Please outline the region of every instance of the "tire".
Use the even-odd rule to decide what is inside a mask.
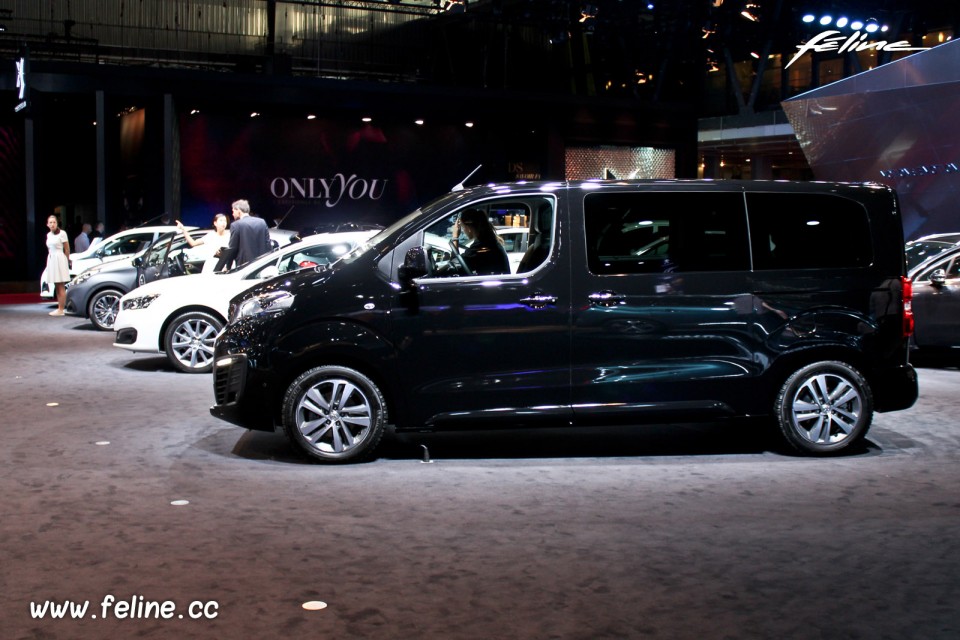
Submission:
[[[774,407],[780,429],[789,444],[802,453],[816,455],[830,455],[846,450],[858,443],[865,437],[871,423],[873,414],[873,401],[870,387],[862,375],[850,365],[837,361],[823,361],[808,365],[796,371],[786,380],[776,399]]]
[[[298,377],[286,391],[282,407],[283,424],[289,439],[299,448],[312,457],[327,463],[355,462],[369,456],[381,440],[387,419],[386,404],[382,394],[374,382],[357,370],[336,366],[322,366],[309,370]]]
[[[87,308],[88,316],[95,328],[102,331],[112,331],[119,308],[120,300],[124,293],[117,289],[105,289],[96,293],[90,300]]]
[[[209,373],[213,368],[215,338],[223,326],[223,322],[214,315],[199,311],[192,311],[177,316],[168,326],[164,334],[164,350],[170,363],[180,371],[188,373]]]

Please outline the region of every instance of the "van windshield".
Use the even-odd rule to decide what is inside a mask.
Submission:
[[[419,208],[394,222],[365,242],[359,245],[347,255],[343,256],[342,260],[347,263],[351,262],[369,250],[387,241],[413,221],[423,215],[445,205],[449,200],[458,198],[462,192],[451,192],[444,195]]]

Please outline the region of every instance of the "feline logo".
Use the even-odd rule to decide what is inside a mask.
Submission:
[[[16,61],[16,86],[19,90],[18,96],[18,100],[24,100],[26,88],[25,67],[25,58],[21,58]]]
[[[843,36],[838,30],[828,30],[820,33],[801,45],[797,45],[798,53],[785,65],[784,69],[788,68],[807,51],[822,52],[834,51],[838,54],[846,52],[857,52],[872,49],[879,51],[916,51],[928,49],[930,47],[911,47],[909,42],[903,40],[894,42],[883,41],[865,42],[869,34],[856,31],[848,37]]]

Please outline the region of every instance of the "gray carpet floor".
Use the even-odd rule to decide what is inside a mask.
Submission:
[[[177,374],[159,356],[135,355],[111,346],[113,337],[76,318],[50,318],[45,305],[0,305],[0,563],[0,638],[72,639],[149,638],[595,639],[600,638],[717,639],[960,638],[960,371],[950,365],[921,369],[921,401],[910,411],[878,415],[865,447],[839,459],[808,459],[790,455],[759,424],[683,425],[571,432],[525,432],[388,437],[375,462],[328,468],[299,457],[280,435],[245,432],[208,416],[212,395],[210,376]],[[83,618],[37,616],[46,602],[90,602]],[[170,601],[170,618],[136,617],[137,605]],[[134,602],[132,619],[109,600]],[[316,600],[326,607],[309,611],[302,606]],[[433,462],[422,462],[424,444]]]

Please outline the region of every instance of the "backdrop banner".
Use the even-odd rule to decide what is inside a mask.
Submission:
[[[507,161],[502,150],[481,131],[453,125],[426,126],[359,123],[348,125],[341,121],[318,119],[233,118],[198,114],[183,116],[180,126],[182,187],[181,216],[185,223],[208,226],[216,212],[230,213],[230,203],[241,198],[249,200],[253,212],[271,223],[308,233],[349,222],[388,225],[423,204],[448,192],[480,163],[485,166],[471,178],[469,185],[505,179]]]

